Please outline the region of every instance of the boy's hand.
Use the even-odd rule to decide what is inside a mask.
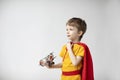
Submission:
[[[68,42],[67,44],[67,48],[68,50],[72,50],[73,44],[72,42]]]
[[[48,64],[45,64],[45,68],[46,66],[49,70],[50,69],[53,67],[48,65]]]

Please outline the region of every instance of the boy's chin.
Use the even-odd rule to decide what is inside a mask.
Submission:
[[[68,38],[68,41],[70,42],[74,41]]]

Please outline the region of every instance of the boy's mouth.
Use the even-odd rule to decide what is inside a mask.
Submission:
[[[70,37],[70,35],[67,35],[67,37]]]

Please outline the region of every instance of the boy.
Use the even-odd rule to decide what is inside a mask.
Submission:
[[[67,36],[70,41],[62,47],[62,49],[60,53],[60,55],[62,58],[63,59],[61,63],[55,64],[50,67],[46,65],[49,68],[61,68],[62,71],[61,80],[94,80],[93,69],[93,65],[91,55],[88,48],[86,44],[80,42],[83,36],[86,31],[87,27],[86,22],[80,18],[78,18],[74,17],[69,20],[68,21],[66,24],[66,30]]]

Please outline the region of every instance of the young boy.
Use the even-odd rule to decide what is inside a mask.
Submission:
[[[74,18],[69,19],[67,23],[66,24],[66,30],[67,36],[70,41],[62,47],[62,49],[60,53],[60,55],[62,58],[62,62],[57,64],[55,64],[50,67],[46,66],[49,68],[61,68],[62,71],[61,80],[94,80],[93,67],[93,65],[91,55],[89,50],[86,44],[80,42],[83,36],[86,31],[87,27],[86,22],[80,18],[78,18],[74,17]]]

